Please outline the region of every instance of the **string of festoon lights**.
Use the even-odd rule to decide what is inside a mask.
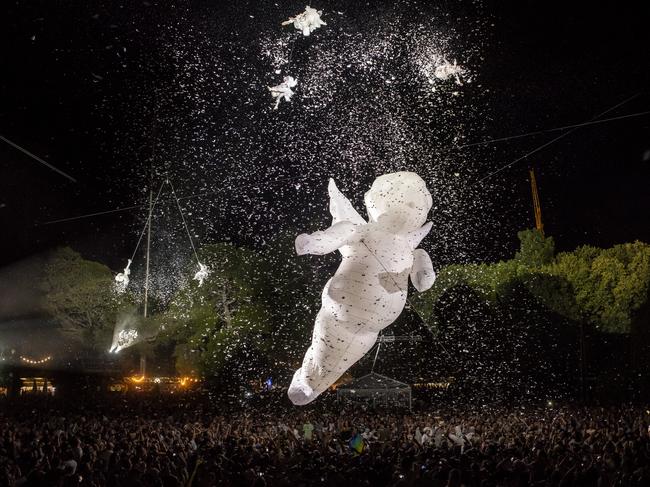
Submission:
[[[34,365],[37,365],[45,363],[51,360],[52,358],[51,356],[47,356],[39,360],[35,360],[22,356],[20,358],[23,362]]]

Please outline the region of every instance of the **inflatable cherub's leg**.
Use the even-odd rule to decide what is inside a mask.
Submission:
[[[317,316],[311,345],[307,351],[301,368],[296,371],[288,391],[288,396],[295,405],[304,405],[312,401],[329,387],[350,367],[363,357],[372,347],[376,341],[378,333],[367,330],[363,323],[351,321],[339,321],[330,310],[322,308]]]

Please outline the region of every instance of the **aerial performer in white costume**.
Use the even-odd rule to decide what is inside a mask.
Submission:
[[[294,24],[295,29],[302,31],[304,36],[308,36],[316,29],[327,25],[321,18],[322,12],[308,6],[307,5],[304,12],[299,14],[294,17],[290,17],[287,21],[282,22],[282,26]]]
[[[272,97],[275,98],[275,102],[274,109],[277,110],[282,99],[283,100],[290,103],[291,97],[296,93],[292,90],[297,84],[297,80],[291,76],[287,76],[283,78],[283,82],[276,86],[268,88],[271,93]]]
[[[128,258],[128,262],[122,273],[118,273],[115,277],[115,290],[119,295],[125,292],[127,288],[130,281],[130,265],[132,264],[132,260]]]
[[[336,273],[327,283],[322,294],[322,306],[316,318],[311,345],[305,355],[301,368],[296,371],[288,391],[289,398],[295,405],[304,405],[314,400],[373,347],[380,331],[395,321],[405,307],[409,275],[415,288],[420,292],[428,289],[434,284],[435,274],[429,255],[417,246],[431,229],[432,223],[425,223],[432,204],[432,198],[424,182],[417,174],[410,172],[397,172],[378,177],[364,197],[369,219],[368,223],[359,215],[350,202],[337,188],[333,179],[329,183],[330,209],[333,219],[332,226],[325,230],[298,236],[295,243],[297,253],[321,255],[340,250],[342,261]]]

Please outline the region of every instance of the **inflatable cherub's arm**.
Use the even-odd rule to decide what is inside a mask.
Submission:
[[[367,223],[358,213],[347,198],[339,191],[333,179],[329,179],[328,192],[330,199],[329,209],[332,216],[332,226],[325,230],[312,233],[299,235],[296,240],[295,244],[298,255],[311,254],[321,255],[332,252],[346,245],[358,242],[362,237],[363,232],[362,227]]]
[[[428,222],[424,226],[408,235],[409,245],[414,249],[413,254],[413,263],[410,275],[411,281],[416,289],[420,292],[425,291],[432,287],[436,277],[430,257],[425,250],[416,248],[432,228],[432,223]]]
[[[297,237],[295,243],[296,252],[299,255],[309,254],[322,255],[332,252],[346,245],[358,242],[362,237],[361,232],[357,231],[357,226],[348,221],[341,221],[322,231],[317,231],[311,234],[302,234]]]
[[[431,288],[435,281],[436,275],[430,258],[426,251],[422,249],[416,249],[413,253],[413,264],[410,275],[411,281],[417,291],[422,292]]]

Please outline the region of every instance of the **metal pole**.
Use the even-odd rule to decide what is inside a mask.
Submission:
[[[150,258],[151,229],[153,205],[153,190],[150,184],[149,212],[148,216],[147,233],[146,267],[144,293],[144,313],[143,311],[144,318],[147,318],[148,312],[148,298],[149,280]],[[140,361],[140,371],[141,377],[144,377],[146,370],[146,357],[141,354]]]
[[[146,372],[146,356],[145,356],[141,354],[140,361],[140,373],[141,377],[144,377]]]
[[[380,340],[377,347],[377,349],[373,362],[371,370],[371,373],[374,372],[375,362],[376,364],[377,359],[380,349],[382,343]]]

